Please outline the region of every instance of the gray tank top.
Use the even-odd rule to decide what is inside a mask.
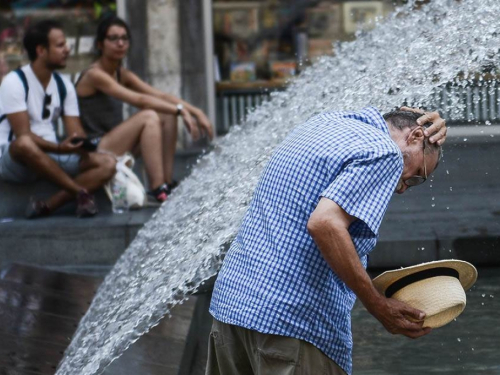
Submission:
[[[118,125],[123,122],[123,102],[102,92],[99,91],[92,95],[84,97],[78,96],[78,100],[80,111],[80,118],[85,131],[90,137],[100,137],[111,130]],[[83,76],[88,70],[84,70],[75,85],[76,87]],[[117,73],[117,79],[120,83],[120,71],[118,68]]]

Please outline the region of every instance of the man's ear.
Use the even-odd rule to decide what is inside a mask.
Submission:
[[[424,140],[425,138],[424,129],[420,126],[415,128],[411,131],[409,138],[408,136],[407,140],[407,144],[410,144],[416,141],[419,142]]]
[[[42,45],[38,45],[36,48],[37,56],[40,57],[47,53],[47,47],[46,47]]]

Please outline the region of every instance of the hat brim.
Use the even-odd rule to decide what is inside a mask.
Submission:
[[[400,279],[410,275],[424,270],[436,268],[450,268],[456,270],[459,275],[459,280],[465,291],[471,288],[477,279],[477,270],[473,265],[465,261],[459,260],[443,260],[424,263],[395,270],[387,271],[372,280],[375,287],[380,293],[385,294],[388,287]]]

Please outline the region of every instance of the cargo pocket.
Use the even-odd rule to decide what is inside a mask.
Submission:
[[[296,374],[296,369],[300,361],[301,349],[300,341],[296,339],[292,338],[274,335],[256,334],[256,341],[258,370],[258,375],[291,375]]]

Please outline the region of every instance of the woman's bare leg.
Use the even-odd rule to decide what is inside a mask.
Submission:
[[[165,183],[162,154],[162,130],[159,117],[155,111],[151,110],[143,110],[128,119],[103,136],[99,144],[99,150],[103,150],[111,152],[119,156],[132,151],[139,146],[149,181],[149,185],[153,190]]]
[[[163,167],[165,182],[170,185],[173,181],[173,170],[176,147],[177,139],[177,116],[173,115],[169,115],[161,114],[160,117],[161,121],[163,145]]]

